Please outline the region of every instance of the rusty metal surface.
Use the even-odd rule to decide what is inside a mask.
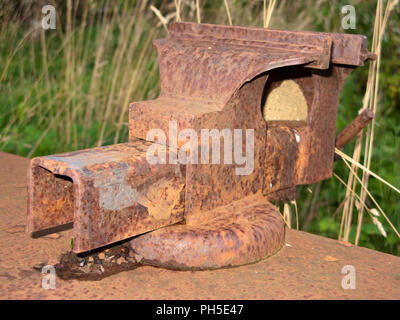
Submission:
[[[276,30],[242,27],[231,27],[205,24],[181,23],[171,23],[169,37],[155,42],[159,57],[161,89],[160,97],[154,100],[133,103],[130,107],[130,140],[139,137],[145,139],[149,128],[159,128],[166,132],[169,144],[169,121],[176,120],[178,132],[185,128],[199,129],[204,128],[255,128],[255,165],[254,176],[245,178],[234,176],[230,167],[222,165],[218,168],[189,164],[187,169],[186,214],[188,219],[198,212],[211,209],[260,190],[260,182],[266,196],[276,200],[279,194],[287,197],[295,194],[292,188],[299,184],[309,184],[329,178],[332,174],[337,110],[340,93],[345,79],[355,67],[363,64],[365,60],[373,58],[366,49],[366,37],[355,35]],[[289,123],[282,121],[268,124],[268,131],[259,112],[263,102],[262,97],[281,84],[284,79],[291,79],[299,85],[307,101],[308,109],[306,122]],[[292,139],[288,145],[279,142],[286,138],[277,136],[272,126],[295,129],[296,143]],[[286,166],[277,169],[278,163]],[[178,142],[177,147],[181,146],[185,142]]]
[[[222,111],[215,113],[210,113],[194,119],[194,128],[198,133],[202,129],[216,129],[221,131],[227,127],[233,133],[235,129],[242,129],[242,141],[246,141],[247,130],[254,130],[254,145],[252,149],[254,156],[254,169],[246,175],[238,175],[236,169],[245,165],[229,164],[223,162],[226,141],[221,138],[220,156],[221,164],[187,164],[186,180],[185,215],[187,220],[192,219],[198,215],[202,215],[205,211],[229,204],[231,202],[255,193],[262,189],[264,177],[263,166],[266,155],[265,146],[267,127],[260,111],[260,99],[267,76],[262,76],[245,84],[225,107]],[[242,143],[244,153],[246,149],[250,150],[251,146],[247,143]],[[212,146],[210,141],[210,151]]]
[[[337,136],[336,141],[336,148],[340,149],[342,148],[358,134],[365,127],[371,122],[374,117],[374,112],[370,109],[364,109],[352,122],[345,127],[341,133]]]
[[[57,277],[55,290],[46,290],[41,288],[42,275],[31,267],[44,262],[52,264],[60,253],[69,249],[69,240],[73,234],[72,230],[61,231],[58,238],[41,238],[33,239],[24,233],[27,194],[26,193],[26,173],[29,163],[28,159],[0,152],[0,299],[7,299],[400,299],[400,258],[364,248],[346,245],[337,241],[293,230],[286,230],[286,245],[276,254],[267,259],[254,264],[234,268],[206,271],[175,271],[152,267],[142,267],[135,270],[117,274],[99,281],[63,281]],[[344,265],[353,265],[356,270],[356,290],[342,290],[341,283],[344,275],[340,273]],[[327,256],[335,257],[336,261],[326,261]]]
[[[307,115],[307,125],[297,129],[299,136],[299,155],[297,177],[297,184],[311,184],[331,177],[333,167],[334,149],[334,145],[336,133],[336,120],[340,94],[345,77],[341,71],[342,67],[332,65],[329,70],[312,70],[313,100]]]
[[[136,253],[143,257],[145,263],[180,270],[197,270],[212,269],[242,265],[247,263],[261,260],[275,253],[282,247],[284,240],[285,226],[281,216],[279,210],[260,195],[247,197],[210,211],[206,219],[202,217],[198,222],[193,221],[189,224],[168,227],[157,230],[131,240],[131,246]]]
[[[189,96],[194,99],[216,102],[226,104],[243,83],[254,78],[261,73],[280,67],[311,63],[315,63],[315,68],[326,69],[329,65],[330,59],[331,39],[327,37],[310,37],[306,39],[298,39],[297,43],[288,39],[282,39],[278,42],[271,41],[270,33],[265,32],[266,36],[260,35],[264,29],[229,27],[205,24],[201,25],[188,23],[171,23],[168,38],[154,41],[159,58],[161,93],[166,96]]]
[[[299,152],[298,142],[296,140],[297,131],[293,128],[282,126],[278,126],[276,127],[269,127],[268,131],[266,147],[265,151],[266,155],[264,165],[264,172],[263,193],[269,197],[277,191],[291,188],[296,184],[297,178],[297,167]],[[272,200],[276,200],[274,194]]]
[[[29,172],[29,187],[27,232],[33,232],[67,223],[74,222],[74,252],[81,252],[96,248],[171,224],[182,221],[184,217],[185,168],[169,164],[150,164],[146,158],[146,151],[151,144],[140,139],[134,142],[36,158],[32,159]]]
[[[171,23],[169,36],[165,39],[156,40],[154,44],[158,52],[161,88],[160,97],[155,100],[136,102],[130,105],[130,137],[146,139],[146,134],[149,128],[160,128],[168,132],[167,121],[175,118],[178,122],[178,130],[191,127],[192,119],[199,114],[221,110],[244,83],[267,71],[287,66],[302,65],[315,68],[328,69],[331,63],[359,65],[370,57],[364,55],[366,37],[359,35],[337,34],[275,30],[245,27],[233,27],[204,24],[182,23]],[[179,117],[175,114],[179,109]]]
[[[366,59],[375,59],[374,55],[369,53],[367,49],[368,45],[367,37],[363,35],[336,33],[326,33],[322,32],[282,30],[248,27],[216,25],[209,24],[181,23],[174,22],[170,24],[170,30],[171,34],[178,33],[190,34],[191,37],[196,36],[198,39],[203,37],[207,39],[218,39],[222,42],[229,42],[232,38],[242,40],[247,45],[249,40],[252,45],[266,45],[268,49],[276,48],[297,51],[305,53],[310,52],[314,52],[319,49],[325,54],[329,54],[331,51],[329,61],[335,64],[340,64],[357,66],[361,66]],[[325,49],[320,49],[325,47],[327,43],[331,43],[333,48]]]

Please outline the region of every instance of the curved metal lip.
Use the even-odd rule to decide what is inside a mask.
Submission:
[[[134,238],[130,242],[132,249],[139,255],[143,257],[145,264],[178,270],[205,270],[237,266],[257,262],[276,253],[284,245],[285,231],[285,225],[278,209],[267,200],[256,196],[249,196],[226,206],[215,209],[217,215],[212,219],[202,219],[195,223],[174,225],[159,229]]]

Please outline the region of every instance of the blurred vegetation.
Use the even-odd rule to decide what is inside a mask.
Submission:
[[[167,22],[175,19],[175,1],[111,1],[107,0],[55,1],[0,1],[0,150],[30,157],[128,141],[128,102],[154,98],[159,94],[157,56],[151,45],[153,39],[164,37],[166,33],[159,19],[150,8],[151,4],[158,9]],[[400,63],[400,9],[398,4],[391,17],[384,37],[380,81],[380,93],[371,170],[396,186],[400,186]],[[270,28],[358,33],[367,35],[371,43],[375,15],[376,1],[283,0],[278,3],[272,16]],[[337,239],[341,217],[340,205],[344,199],[346,188],[335,178],[308,187],[301,187],[297,204],[299,211],[300,229]],[[368,74],[368,67],[356,69],[347,80],[340,101],[338,120],[338,132],[354,118],[361,107]],[[394,254],[400,254],[400,241],[383,219],[382,221],[388,237],[383,237],[369,217],[365,216],[360,245]],[[228,0],[233,25],[263,27],[263,1]],[[400,195],[371,177],[368,188],[395,226],[400,226],[400,215],[396,204]],[[229,24],[223,0],[200,0],[201,22]],[[42,16],[41,7],[47,4],[54,4],[57,14],[57,29],[44,31],[40,26]],[[356,8],[357,20],[356,30],[341,30],[341,6],[351,4]],[[183,21],[197,21],[195,0],[182,0],[181,17]],[[346,182],[349,169],[339,160],[333,170]],[[351,156],[354,143],[345,147],[344,151]],[[349,240],[354,241],[355,230],[351,231]]]

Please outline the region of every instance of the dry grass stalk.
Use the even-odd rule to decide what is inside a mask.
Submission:
[[[232,26],[232,20],[229,7],[228,2],[227,0],[224,0],[224,4],[228,18],[229,25]]]
[[[296,230],[299,230],[299,225],[298,210],[297,204],[296,200],[292,200],[291,203],[295,208],[296,220]]]
[[[400,234],[394,226],[383,210],[364,184],[363,184],[361,180],[348,163],[345,158],[341,157],[346,165],[349,169],[350,171],[358,181],[363,189],[364,189],[366,193],[374,203],[375,205],[387,221],[394,231],[399,238],[400,238]],[[360,203],[362,207],[365,207],[365,201],[362,201],[362,198],[357,195],[361,203]],[[353,158],[348,157],[348,161],[349,160]],[[361,163],[360,166],[362,166]]]
[[[163,16],[159,10],[152,5],[151,4],[150,8],[155,14],[158,18],[159,18],[160,22],[166,31],[169,32],[167,26],[168,22],[167,18]]]
[[[268,9],[266,5],[266,0],[264,0],[263,4],[263,8],[264,16],[263,14],[264,20],[264,28],[268,28],[269,26],[272,15],[273,12],[276,5],[277,0],[269,0],[268,3]]]
[[[348,161],[356,166],[361,169],[369,175],[373,176],[374,177],[394,190],[398,193],[400,194],[400,190],[382,178],[378,175],[367,168],[363,165],[355,161],[355,160],[344,153],[337,149],[335,149],[335,153],[341,156],[343,160],[347,160]],[[366,187],[365,183],[364,185],[363,183],[362,186]]]
[[[291,212],[290,207],[288,203],[284,203],[283,212],[283,219],[288,228],[291,229],[291,224],[292,226],[291,219]]]
[[[363,108],[368,108],[372,110],[376,113],[378,97],[379,81],[379,73],[381,58],[381,47],[382,39],[390,14],[394,7],[398,2],[398,0],[389,0],[383,12],[383,0],[378,0],[377,4],[372,44],[371,51],[377,55],[377,60],[370,63],[367,87],[363,101]],[[352,164],[351,171],[349,174],[347,186],[351,186],[353,192],[357,186],[357,182],[354,177],[358,178],[357,173],[357,168],[363,168],[360,193],[361,203],[365,203],[369,176],[372,175],[381,181],[398,191],[398,189],[394,187],[373,173],[370,169],[373,148],[375,117],[372,122],[368,127],[364,146],[363,163],[362,167],[358,166],[362,152],[362,145],[363,137],[360,135],[357,139],[352,159],[347,158]],[[344,238],[341,237],[342,230],[340,231],[339,238],[348,241],[352,218],[352,211],[354,207],[354,193],[351,193],[344,207],[342,219],[346,221],[344,233]],[[358,212],[357,225],[355,244],[358,245],[362,226],[364,207],[362,204]],[[346,196],[350,193],[347,190]]]
[[[201,18],[200,9],[199,0],[196,0],[196,9],[197,23],[201,23]]]
[[[49,143],[49,133],[60,137],[54,147],[61,152],[67,148],[76,149],[94,146],[93,136],[99,136],[98,144],[110,143],[112,139],[118,139],[122,132],[127,133],[124,127],[127,107],[130,101],[151,98],[157,94],[158,87],[153,85],[157,76],[156,54],[151,51],[151,40],[158,35],[159,29],[151,27],[156,21],[146,1],[137,2],[132,8],[127,2],[122,5],[106,0],[101,1],[97,4],[90,2],[76,2],[68,0],[65,5],[65,18],[57,16],[57,30],[44,30],[36,25],[31,26],[22,20],[16,18],[9,27],[1,28],[0,33],[2,39],[15,42],[5,53],[3,67],[0,76],[3,80],[15,81],[10,72],[15,72],[15,59],[19,60],[17,77],[24,81],[24,65],[33,65],[32,72],[35,79],[25,91],[22,99],[9,110],[7,122],[0,133],[0,148],[12,141],[18,144],[18,135],[23,134],[23,130],[13,133],[16,127],[21,128],[31,125],[33,120],[37,128],[43,128],[36,139],[31,144],[21,143],[24,148],[30,148],[27,152],[29,157],[37,153],[38,148]],[[165,19],[170,20],[172,15],[166,15]],[[1,21],[0,25],[5,26],[7,22]],[[25,30],[22,36],[16,33]],[[59,43],[58,47],[54,49],[54,43]],[[112,131],[117,135],[110,137]],[[40,69],[34,66],[40,64]],[[154,75],[149,81],[149,75]]]
[[[373,222],[384,237],[388,236],[387,235],[386,231],[384,229],[382,223],[376,218],[379,216],[379,212],[374,208],[370,209],[363,203],[357,193],[353,192],[353,190],[349,188],[347,184],[337,175],[334,172],[334,176],[349,190],[353,193],[353,195],[360,201],[356,201],[356,205],[358,210],[362,209],[361,208],[361,205],[365,208],[370,215],[371,218]],[[397,232],[395,228],[394,230],[396,232]]]
[[[126,88],[125,96],[123,101],[121,105],[123,108],[120,114],[118,121],[117,130],[114,139],[114,143],[118,143],[120,134],[125,117],[128,107],[132,93],[137,89],[140,79],[139,74],[142,74],[145,65],[143,62],[147,54],[150,54],[149,49],[151,49],[150,43],[154,33],[157,31],[153,30],[147,40],[145,44],[144,48],[141,52],[138,61],[137,66],[133,72],[130,69],[129,72],[131,75],[129,83]],[[150,77],[150,75],[147,76]]]
[[[174,0],[175,7],[176,11],[176,21],[179,22],[181,21],[181,15],[180,17],[181,9],[181,0]]]

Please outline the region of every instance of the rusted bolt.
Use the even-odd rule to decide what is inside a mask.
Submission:
[[[350,124],[345,127],[341,133],[337,136],[336,141],[336,147],[337,149],[341,149],[357,135],[365,127],[371,122],[374,117],[374,113],[372,110],[368,109],[364,109]]]

